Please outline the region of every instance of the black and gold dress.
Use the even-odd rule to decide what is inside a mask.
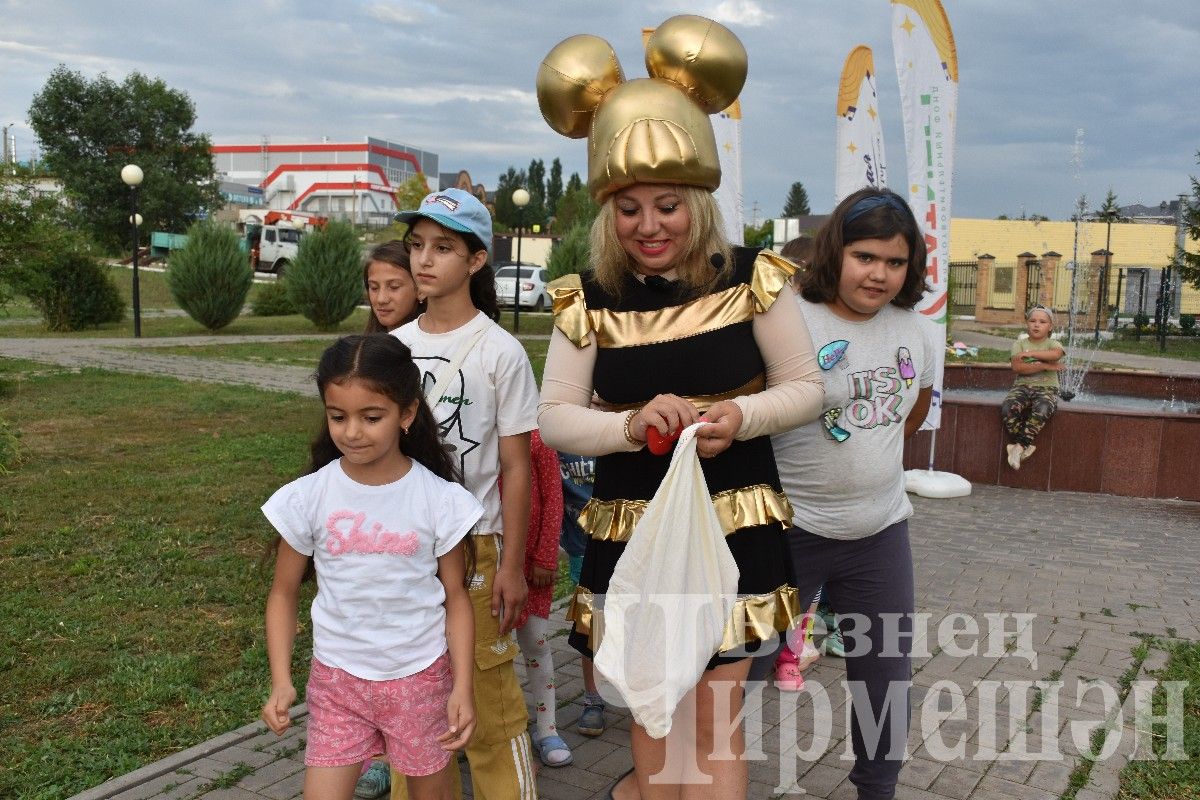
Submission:
[[[698,298],[681,297],[675,284],[651,286],[627,274],[619,299],[602,289],[588,274],[563,278],[553,286],[555,326],[578,347],[588,346],[588,332],[594,333],[597,349],[592,385],[602,406],[610,411],[639,408],[659,394],[674,394],[691,400],[701,412],[720,400],[757,393],[765,388],[765,365],[753,335],[753,315],[766,311],[775,301],[795,267],[772,254],[736,247],[732,274],[725,287]],[[800,611],[783,531],[791,522],[791,508],[782,490],[769,436],[732,442],[730,448],[715,457],[700,460],[713,502],[740,572],[739,597],[720,649],[708,666],[745,657],[761,641],[796,624]],[[578,520],[588,537],[581,578],[567,616],[574,622],[569,644],[590,658],[596,648],[596,600],[606,592],[611,575],[639,518],[665,476],[671,457],[654,455],[645,447],[633,452],[617,452],[597,457],[593,496]]]

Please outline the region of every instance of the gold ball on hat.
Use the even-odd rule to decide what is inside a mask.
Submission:
[[[670,18],[657,27],[646,44],[646,66],[650,76],[663,78],[678,84],[709,114],[721,112],[736,100],[746,80],[748,68],[747,52],[741,42],[729,29],[709,19],[693,15],[681,15]]]
[[[609,43],[602,38],[590,35],[576,35],[562,41],[550,51],[539,67],[536,79],[536,90],[540,108],[547,123],[557,132],[571,138],[584,138],[588,133],[593,113],[607,92],[625,79],[616,55]]]

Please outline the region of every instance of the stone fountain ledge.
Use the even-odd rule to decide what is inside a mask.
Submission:
[[[1194,468],[1195,454],[1200,452],[1200,414],[1169,411],[1150,412],[1108,408],[1078,408],[1061,401],[1057,412],[1036,439],[1037,450],[1018,472],[1007,466],[998,400],[955,398],[954,389],[1006,390],[1012,383],[1012,371],[1005,365],[950,365],[946,367],[941,426],[936,439],[935,469],[959,474],[971,482],[1037,490],[1103,493],[1125,496],[1200,501],[1200,480]],[[1089,370],[1084,385],[1088,392],[1200,403],[1200,376],[1160,375],[1126,371]],[[922,430],[906,443],[904,461],[905,469],[927,468],[931,433]]]

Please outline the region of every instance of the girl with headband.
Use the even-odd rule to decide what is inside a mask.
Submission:
[[[930,405],[935,365],[934,327],[912,309],[925,292],[926,250],[922,233],[907,203],[892,191],[866,188],[846,196],[817,234],[811,266],[799,276],[800,296],[794,299],[803,312],[824,378],[825,408],[821,418],[796,430],[772,437],[781,477],[795,516],[788,540],[802,604],[808,604],[819,588],[835,610],[844,640],[847,680],[853,705],[850,733],[856,762],[849,776],[860,800],[891,800],[906,749],[914,582],[907,521],[913,510],[906,494],[902,462],[903,441],[921,426]],[[770,658],[755,663],[754,677],[769,673]],[[864,732],[859,722],[869,713],[879,728]]]

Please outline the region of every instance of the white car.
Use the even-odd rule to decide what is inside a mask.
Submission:
[[[500,307],[509,307],[513,306],[516,289],[514,285],[519,280],[520,305],[522,309],[528,308],[539,312],[547,310],[552,303],[546,286],[550,282],[548,270],[538,265],[524,262],[519,265],[520,271],[519,279],[517,275],[518,265],[514,262],[500,262],[495,265],[495,287]]]

